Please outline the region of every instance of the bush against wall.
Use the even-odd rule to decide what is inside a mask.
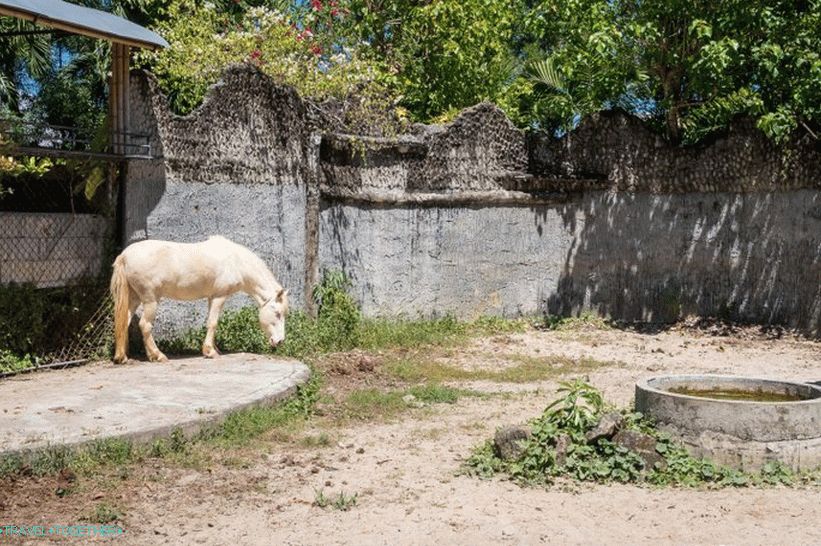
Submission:
[[[188,113],[200,104],[208,87],[217,81],[224,67],[229,64],[246,62],[255,65],[278,82],[293,86],[304,96],[320,100],[327,99],[347,100],[355,93],[375,100],[387,94],[387,89],[382,83],[386,76],[382,66],[371,58],[366,60],[359,48],[351,48],[333,39],[333,25],[344,13],[329,6],[308,11],[310,16],[298,20],[294,14],[266,8],[251,8],[237,16],[217,9],[213,4],[196,0],[173,0],[154,28],[168,40],[170,47],[161,51],[144,53],[138,58],[158,76],[161,88],[169,97],[173,109],[179,113]]]

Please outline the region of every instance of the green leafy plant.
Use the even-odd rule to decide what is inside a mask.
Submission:
[[[347,511],[356,506],[358,497],[356,493],[349,495],[346,494],[341,490],[335,498],[328,497],[325,493],[323,489],[316,489],[313,504],[315,506],[323,509],[330,506],[339,511]]]
[[[486,479],[498,473],[506,473],[521,483],[550,483],[554,478],[562,476],[581,481],[644,483],[661,486],[702,486],[719,487],[757,485],[790,485],[797,482],[799,476],[780,463],[766,463],[759,473],[747,473],[717,464],[709,460],[691,456],[683,446],[673,441],[669,436],[657,430],[653,423],[638,413],[621,411],[622,429],[647,435],[654,444],[654,457],[659,460],[649,468],[645,456],[605,437],[589,441],[586,436],[606,412],[613,412],[612,407],[608,407],[597,390],[585,381],[577,380],[561,384],[558,391],[559,397],[546,408],[543,414],[530,423],[531,437],[527,440],[519,457],[515,460],[503,460],[498,457],[489,441],[476,448],[465,464],[465,473]]]

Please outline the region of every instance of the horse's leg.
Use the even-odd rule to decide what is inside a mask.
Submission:
[[[219,297],[215,298],[209,298],[209,309],[207,321],[207,330],[201,353],[207,358],[213,358],[220,355],[215,345],[214,339],[219,317],[226,299],[225,297]]]
[[[130,326],[133,316],[137,309],[141,303],[140,297],[136,291],[129,287],[129,313],[127,325]]]
[[[140,329],[142,333],[146,352],[150,361],[156,361],[165,362],[169,359],[160,351],[155,342],[152,333],[153,324],[155,319],[158,301],[152,301],[150,302],[143,302],[143,311],[142,316],[139,322]]]

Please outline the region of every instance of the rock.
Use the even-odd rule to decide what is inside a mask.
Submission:
[[[530,439],[532,435],[529,429],[521,426],[506,426],[497,430],[494,439],[494,449],[498,457],[506,461],[512,461],[516,460],[523,454],[524,450],[523,444]]]
[[[572,442],[570,437],[566,434],[562,434],[557,437],[555,445],[556,459],[556,466],[564,466],[566,462],[567,452]]]
[[[425,403],[421,401],[417,400],[415,396],[411,394],[403,395],[403,401],[410,407],[416,408],[420,408],[425,407]]]
[[[612,438],[613,442],[638,454],[645,464],[645,470],[652,470],[658,462],[661,469],[666,468],[667,462],[656,450],[656,439],[649,435],[640,432],[629,430],[621,430]]]
[[[602,438],[612,438],[616,433],[623,423],[624,419],[620,413],[616,412],[611,412],[602,416],[594,428],[586,433],[585,438],[588,443],[592,443]]]

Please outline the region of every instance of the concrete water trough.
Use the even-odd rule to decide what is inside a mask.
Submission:
[[[778,461],[795,470],[807,470],[821,467],[821,388],[810,384],[732,376],[694,375],[680,375],[649,378],[638,382],[636,386],[636,410],[656,421],[660,427],[682,442],[693,455],[709,458],[719,463],[747,470],[757,470],[770,461]]]

